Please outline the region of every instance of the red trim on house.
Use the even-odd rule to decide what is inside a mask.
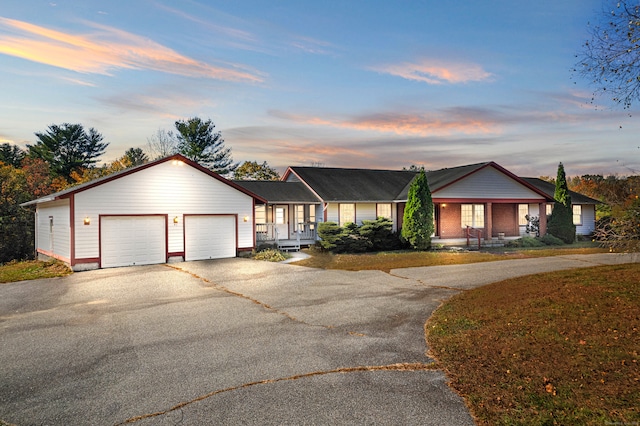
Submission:
[[[432,195],[433,194],[456,183],[481,170],[488,167],[491,167],[513,179],[522,185],[528,188],[538,194],[544,197],[545,200],[552,200],[549,196],[541,190],[537,188],[523,179],[522,179],[496,163],[492,161],[478,168],[473,170],[466,174],[450,182],[443,186],[432,191]]]
[[[467,204],[476,203],[474,204],[485,203],[492,203],[527,204],[538,204],[545,201],[538,199],[500,199],[478,198],[433,198],[433,203],[436,204],[448,203]]]
[[[212,171],[192,161],[180,154],[176,154],[167,157],[129,169],[111,175],[83,185],[79,185],[77,189],[73,189],[60,195],[51,194],[47,197],[55,196],[53,200],[47,200],[52,201],[69,197],[77,193],[99,186],[103,184],[129,175],[165,162],[172,161],[180,161],[212,177],[225,184],[230,186],[239,191],[255,199],[266,203],[267,201],[261,197]]]
[[[280,180],[283,181],[287,181],[287,180],[291,173],[292,173],[297,177],[299,181],[303,183],[307,188],[311,192],[321,201],[324,202],[324,201],[314,189],[294,171],[289,166]]]
[[[240,252],[245,252],[254,250],[254,247],[244,247],[242,248],[238,248],[237,251]]]
[[[97,258],[85,258],[75,259],[75,264],[80,264],[97,263],[99,264],[100,263],[100,259],[99,257]]]
[[[167,254],[168,258],[173,257],[177,257],[179,256],[184,257],[184,251],[180,252],[168,252]]]
[[[42,249],[38,248],[37,252],[64,262],[70,264],[70,259],[56,254],[47,250]]]

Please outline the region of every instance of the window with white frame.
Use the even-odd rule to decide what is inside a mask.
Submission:
[[[462,228],[466,228],[468,226],[475,228],[484,228],[484,204],[461,204],[461,222]]]
[[[529,205],[527,204],[519,204],[518,207],[518,217],[519,225],[524,226],[528,224],[528,219],[525,217],[529,215]]]
[[[377,204],[376,209],[376,218],[381,217],[391,219],[391,204],[389,203],[385,203],[381,204]]]
[[[339,225],[342,226],[346,225],[348,223],[355,223],[355,204],[339,204],[339,212],[340,220]]]
[[[582,210],[581,205],[574,205],[572,206],[573,216],[573,224],[576,225],[581,225],[582,223]]]
[[[255,208],[255,219],[257,224],[262,224],[267,223],[266,216],[266,210],[265,205],[257,205]]]

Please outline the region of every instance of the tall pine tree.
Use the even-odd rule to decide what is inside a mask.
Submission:
[[[432,198],[425,172],[423,168],[411,184],[408,195],[407,203],[405,207],[401,235],[404,240],[413,248],[419,250],[425,250],[431,247],[431,236],[434,231],[433,214],[434,214]]]
[[[554,197],[555,201],[550,219],[549,220],[547,226],[548,233],[560,239],[569,245],[574,242],[576,237],[576,228],[573,222],[572,200],[567,185],[566,177],[563,164],[560,162],[558,167]]]
[[[214,132],[215,126],[211,119],[204,121],[197,117],[186,120],[179,120],[174,123],[178,132],[177,136],[178,142],[177,151],[191,160],[197,162],[215,172],[222,175],[227,175],[234,171],[239,165],[233,162],[231,154],[231,148],[226,148],[220,132]]]

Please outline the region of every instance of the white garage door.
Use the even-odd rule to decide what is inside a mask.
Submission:
[[[101,253],[101,267],[111,267],[166,263],[166,225],[164,216],[119,216],[117,217],[102,217],[100,225]]]
[[[236,257],[236,220],[235,216],[191,215],[185,217],[185,261],[209,259]]]

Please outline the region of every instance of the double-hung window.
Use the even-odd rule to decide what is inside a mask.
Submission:
[[[581,205],[574,205],[572,206],[573,218],[573,224],[576,225],[581,225],[582,223],[582,210]]]
[[[475,228],[484,228],[484,204],[461,204],[461,224],[462,228],[466,228],[467,226]]]
[[[340,221],[339,225],[342,226],[346,225],[348,223],[355,223],[355,204],[344,204],[340,203],[339,206],[339,213]]]
[[[381,204],[377,204],[376,207],[376,218],[382,217],[385,218],[391,219],[391,204],[389,203],[383,203]]]

